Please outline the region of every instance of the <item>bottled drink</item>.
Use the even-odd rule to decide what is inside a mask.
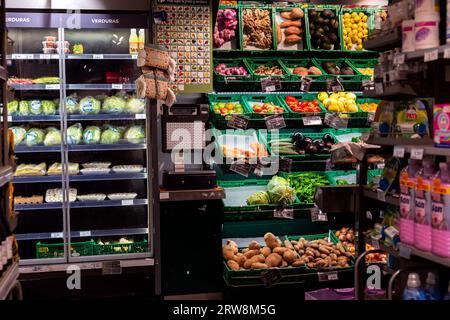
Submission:
[[[138,42],[138,48],[139,50],[143,50],[145,46],[145,33],[144,29],[140,29],[139,31]]]
[[[428,300],[440,300],[442,296],[441,295],[436,274],[429,272],[426,281],[425,292],[427,301]]]
[[[407,285],[403,293],[403,300],[425,300],[425,295],[422,289],[421,288],[421,284],[419,275],[416,273],[410,273],[408,276]]]
[[[136,29],[132,28],[134,29],[131,29],[129,40],[129,53],[132,54],[137,54],[139,45],[138,44],[139,40],[136,31]]]
[[[450,222],[450,163],[439,163],[440,172],[440,176],[436,177],[433,182],[432,195],[432,213],[431,217],[432,231],[432,252],[437,255],[448,258],[450,258],[450,228],[449,230]]]

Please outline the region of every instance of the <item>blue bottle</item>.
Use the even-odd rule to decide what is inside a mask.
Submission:
[[[403,293],[403,300],[426,300],[425,294],[423,290],[421,288],[421,283],[419,275],[416,273],[410,273],[408,276],[407,285]]]
[[[425,293],[427,301],[428,300],[441,300],[442,296],[440,291],[436,274],[429,272],[427,276],[425,288]]]

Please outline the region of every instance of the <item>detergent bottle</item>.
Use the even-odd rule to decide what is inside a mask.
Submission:
[[[421,160],[409,159],[408,164],[400,173],[400,217],[399,221],[400,235],[401,242],[412,245],[414,242],[414,217],[415,215],[414,211],[415,203],[414,198],[415,182],[415,178],[416,174],[420,171],[421,167]]]
[[[431,213],[432,209],[431,192],[432,182],[436,174],[434,167],[434,161],[430,157],[423,160],[422,166],[423,167],[416,176],[415,199],[415,211],[414,234],[414,246],[418,249],[431,252],[432,247],[431,224]]]
[[[421,288],[421,283],[419,275],[416,273],[410,273],[408,276],[407,285],[404,290],[403,295],[403,300],[426,300],[425,294],[423,290]]]
[[[432,212],[431,216],[432,232],[432,252],[437,255],[448,258],[450,258],[450,232],[449,228],[450,224],[450,162],[443,162],[439,164],[440,174],[433,180],[432,193]]]
[[[425,291],[426,299],[429,300],[440,300],[442,299],[442,295],[440,291],[439,286],[438,279],[436,274],[432,272],[428,272],[428,273],[425,285]]]

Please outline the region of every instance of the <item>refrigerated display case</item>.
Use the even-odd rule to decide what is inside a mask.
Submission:
[[[148,31],[147,14],[79,14],[77,28],[68,28],[73,15],[60,13],[23,13],[7,12],[9,35],[12,44],[7,56],[9,73],[10,101],[17,101],[9,107],[8,122],[17,129],[16,153],[18,169],[13,179],[16,198],[15,210],[21,214],[17,231],[22,265],[32,265],[124,259],[141,259],[153,257],[152,223],[148,172],[150,157],[147,142],[150,138],[146,101],[134,97],[135,83],[139,71],[136,65],[137,54],[129,43],[131,29]],[[45,163],[44,168],[36,169],[39,163]]]

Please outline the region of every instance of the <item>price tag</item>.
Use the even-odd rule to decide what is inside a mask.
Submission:
[[[275,283],[281,280],[282,278],[282,276],[280,270],[277,268],[271,268],[267,270],[262,272],[261,271],[260,277],[261,275],[261,279],[265,286],[265,287],[269,288]]]
[[[135,117],[135,119],[146,119],[146,114],[136,114]]]
[[[393,156],[397,158],[404,158],[405,151],[405,147],[401,146],[394,146],[393,152]]]
[[[378,82],[376,83],[375,84],[375,93],[379,95],[382,95],[384,91],[383,84],[384,83]]]
[[[291,219],[294,219],[294,213],[293,209],[283,208],[278,208],[274,210],[273,218]]]
[[[348,118],[343,118],[338,114],[334,113],[327,113],[325,116],[324,120],[325,124],[326,124],[331,127],[337,129],[346,129],[348,126]]]
[[[266,126],[268,130],[274,130],[281,129],[286,127],[286,124],[282,115],[273,115],[265,118],[265,120]]]
[[[104,57],[103,54],[93,54],[92,58],[96,60],[100,60],[105,58]]]
[[[61,232],[57,232],[59,233],[51,233],[51,238],[63,238],[63,233]]]
[[[372,80],[363,80],[362,82],[362,86],[363,90],[365,90],[370,91],[375,90],[374,81]]]
[[[367,118],[367,123],[370,124],[374,121],[375,117],[375,113],[369,112]]]
[[[279,158],[279,172],[290,172],[292,167],[293,160],[289,158]]]
[[[121,203],[122,206],[127,206],[132,205],[134,204],[134,200],[122,200]]]
[[[302,119],[304,126],[315,126],[322,125],[322,118],[321,120],[320,116],[308,116],[310,117],[306,117],[302,118]]]
[[[323,212],[315,205],[314,207],[310,209],[311,219],[312,222],[323,222],[328,221],[328,218],[327,214]]]
[[[81,236],[79,237],[90,237],[91,235],[91,231],[80,231],[79,235]]]
[[[386,200],[386,192],[382,191],[384,190],[378,189],[377,190],[377,199],[380,201],[385,202]]]
[[[46,84],[45,87],[46,90],[59,90],[60,88],[60,84]]]
[[[245,177],[249,177],[248,176],[252,167],[252,165],[246,161],[242,159],[240,160],[239,160],[232,162],[230,166],[230,170],[239,174]]]
[[[371,244],[374,248],[378,250],[379,248],[380,250],[380,243],[378,239],[372,238],[371,239]]]
[[[308,77],[302,76],[300,84],[300,91],[303,92],[308,92],[310,91],[310,87],[313,80],[312,78]]]
[[[160,195],[160,200],[168,200],[170,198],[170,194],[167,192],[161,192]]]
[[[102,274],[104,275],[108,275],[121,274],[122,272],[122,268],[120,264],[120,261],[106,261],[102,263]]]
[[[396,54],[394,57],[393,63],[397,65],[404,64],[405,60],[405,54],[399,53],[401,54]]]
[[[272,77],[269,77],[261,79],[261,83],[262,91],[265,92],[271,92],[280,91],[282,88],[280,79]]]
[[[418,148],[412,148],[411,151],[411,159],[420,160],[422,160],[423,159],[424,149]]]
[[[424,61],[427,62],[438,60],[438,53],[439,53],[438,49],[435,49],[425,52],[424,57]]]
[[[49,54],[40,54],[39,57],[41,59],[51,59],[51,55]]]
[[[8,122],[12,122],[12,116],[7,116],[7,120]]]
[[[444,59],[450,59],[450,48],[445,48],[444,51]]]
[[[12,59],[25,59],[25,55],[23,54],[13,54],[11,55]]]
[[[117,89],[121,90],[123,87],[123,85],[121,84],[112,84],[111,87],[113,89]]]
[[[328,79],[327,82],[327,92],[331,93],[335,93],[345,91],[344,87],[343,86],[338,78],[334,78],[336,79]]]
[[[331,271],[327,272],[319,272],[317,273],[318,275],[319,282],[330,281],[334,281],[338,280],[338,272],[336,271]]]
[[[400,245],[399,248],[399,256],[406,259],[410,259],[412,250],[408,247],[404,245]]]
[[[376,163],[376,168],[379,169],[384,169],[385,167],[385,163],[378,163],[377,165]]]
[[[132,54],[131,57],[131,59],[136,60],[137,60],[138,56],[137,54]]]
[[[256,176],[260,177],[263,176],[263,170],[264,166],[260,163],[258,162],[257,164],[253,165],[253,172]]]
[[[236,114],[233,114],[230,120],[227,121],[227,126],[230,128],[236,129],[240,129],[244,130],[247,129],[249,118],[245,116]]]

